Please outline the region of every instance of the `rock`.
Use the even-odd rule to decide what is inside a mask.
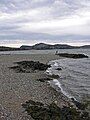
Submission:
[[[39,102],[35,102],[31,100],[22,105],[25,109],[25,112],[26,110],[29,116],[30,114],[32,118],[36,120],[89,120],[90,118],[88,113],[84,111],[84,112],[79,111],[75,108],[71,107],[63,106],[63,108],[58,107],[55,103],[56,102],[53,102],[49,105],[45,106],[44,104]]]
[[[57,101],[54,101],[55,104],[57,104]]]
[[[58,53],[57,55],[61,56],[61,57],[74,58],[74,59],[81,58],[88,58],[88,56],[83,54],[75,54],[63,53]]]
[[[19,66],[15,66],[11,67],[8,68],[15,70],[15,72],[20,73],[25,73],[26,71],[22,68]]]
[[[52,67],[49,65],[41,63],[38,61],[19,61],[21,62],[17,62],[15,63],[19,65],[11,67],[8,68],[15,70],[17,72],[29,73],[33,71],[35,72],[37,70],[41,71],[45,71],[48,67]]]
[[[37,79],[38,81],[43,82],[53,80],[52,78],[46,77],[47,78],[43,78]]]
[[[81,103],[77,101],[73,98],[71,98],[72,102],[75,104],[78,109],[85,110],[85,104],[83,103]]]
[[[47,75],[51,78],[54,79],[58,79],[59,77],[59,75],[51,74],[53,75]]]
[[[60,68],[55,69],[59,71],[63,69]]]

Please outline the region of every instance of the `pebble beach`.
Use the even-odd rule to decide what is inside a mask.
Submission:
[[[8,68],[14,66],[15,62],[26,60],[27,61],[38,61],[46,64],[47,63],[52,60],[60,59],[60,57],[53,54],[42,54],[16,55],[12,55],[8,54],[6,55],[4,54],[0,55],[0,120],[32,120],[34,119],[27,115],[27,114],[22,107],[22,104],[29,100],[32,100],[41,102],[47,105],[53,102],[57,103],[58,106],[62,107],[63,105],[67,105],[68,107],[69,101],[62,93],[59,93],[50,86],[49,83],[45,82],[42,82],[36,80],[40,78],[42,78],[47,76],[45,73],[45,71],[40,71],[29,73],[14,73],[16,72]]]

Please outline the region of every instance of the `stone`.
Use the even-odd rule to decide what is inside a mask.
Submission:
[[[55,69],[59,71],[63,69],[60,68]]]
[[[36,80],[42,82],[53,80],[52,78],[46,77],[47,78],[42,78]]]

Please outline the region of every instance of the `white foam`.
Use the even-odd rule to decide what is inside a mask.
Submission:
[[[58,86],[56,87],[60,88],[61,91],[66,97],[71,98],[75,98],[71,96],[63,90],[61,83],[56,79],[51,80],[53,81],[48,81],[49,84],[53,87]],[[53,61],[52,63],[51,61],[51,67],[46,70],[46,74],[47,73],[50,75],[54,74],[53,73],[53,68],[60,66],[58,64],[58,62],[54,61],[54,65],[53,63],[52,65]],[[54,70],[54,72],[55,72],[55,71]],[[60,76],[60,73],[59,74]]]
[[[52,75],[52,73],[51,69],[48,68],[46,71],[47,74]]]
[[[46,72],[47,73],[51,72],[47,69]]]
[[[58,63],[56,62],[55,61],[54,66],[58,67]]]
[[[55,85],[59,87],[60,88],[62,93],[69,98],[71,98],[63,89],[61,86],[60,82],[56,79],[53,80],[53,81]]]

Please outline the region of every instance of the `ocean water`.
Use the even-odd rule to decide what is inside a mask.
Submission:
[[[61,91],[68,97],[70,98],[74,97],[76,100],[81,101],[89,99],[90,101],[90,49],[62,49],[58,50],[58,52],[63,53],[83,53],[89,56],[89,58],[77,59],[67,58],[63,58],[58,60],[50,61],[49,64],[51,64],[51,68],[49,68],[46,72],[50,74],[54,74],[59,75],[59,80],[55,79],[52,81],[50,81],[51,86],[55,88],[56,90]],[[0,54],[50,54],[55,53],[56,50],[28,50],[26,51],[12,51],[0,52]],[[62,68],[62,70],[60,71],[56,70],[56,68]]]
[[[79,101],[90,100],[90,53],[90,49],[85,49],[80,51],[80,49],[76,50],[72,50],[60,51],[59,49],[59,52],[77,53],[83,53],[88,55],[89,57],[89,58],[78,59],[66,58],[61,59],[52,61],[49,62],[50,65],[51,63],[51,68],[50,68],[45,72],[48,72],[50,74],[54,74],[59,75],[59,79],[54,79],[54,80],[49,82],[51,85],[53,87],[59,91],[59,90],[63,92],[67,97],[72,98],[72,97]],[[60,71],[56,70],[57,68],[61,68],[62,70]]]

